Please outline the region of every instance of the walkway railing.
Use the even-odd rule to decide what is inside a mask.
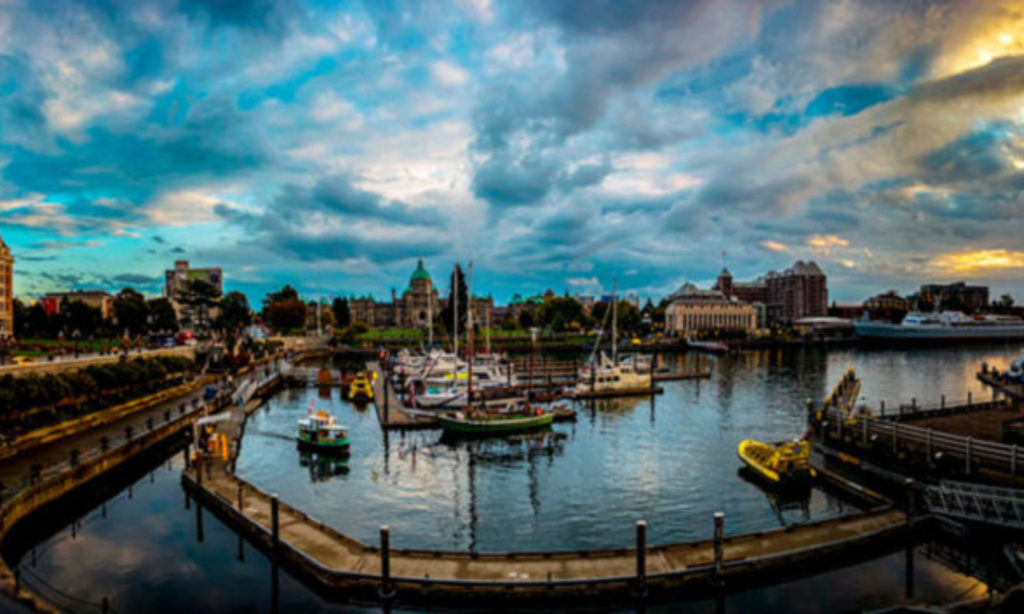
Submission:
[[[930,461],[935,460],[936,455],[950,456],[964,460],[965,473],[969,474],[981,465],[1018,475],[1022,450],[1018,446],[969,437],[932,429],[903,424],[899,422],[856,414],[843,414],[837,409],[828,409],[821,427],[823,434],[840,438],[848,437],[852,440],[859,440],[864,445],[880,442],[891,442],[893,454],[910,448],[923,452]]]

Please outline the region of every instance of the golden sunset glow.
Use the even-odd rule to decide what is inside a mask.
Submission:
[[[1014,251],[1002,249],[995,250],[979,250],[940,255],[933,259],[930,263],[931,267],[942,271],[968,274],[974,272],[997,269],[1024,268],[1024,251]]]

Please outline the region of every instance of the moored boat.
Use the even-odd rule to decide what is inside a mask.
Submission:
[[[960,343],[1003,341],[1024,339],[1024,320],[1016,316],[989,314],[969,316],[957,311],[944,311],[936,313],[926,313],[912,312],[907,314],[899,324],[874,321],[854,321],[854,328],[857,338],[867,343],[904,343],[927,344]]]
[[[499,410],[474,409],[467,411],[452,412],[438,417],[438,423],[446,433],[477,435],[497,434],[533,430],[550,426],[556,414],[539,408],[534,408],[526,402],[511,405]]]
[[[298,444],[300,448],[315,450],[321,453],[347,454],[350,446],[347,427],[337,423],[333,415],[326,411],[318,410],[314,412],[311,406],[309,415],[298,420]]]
[[[737,451],[740,458],[755,475],[768,485],[783,488],[808,488],[811,480],[816,477],[816,472],[810,465],[810,447],[808,441],[786,442],[768,444],[747,438],[740,443]]]
[[[353,379],[349,386],[349,392],[348,399],[357,403],[367,403],[373,400],[373,390],[371,380],[371,375],[366,372],[359,372]]]
[[[702,341],[691,339],[687,339],[687,347],[692,349],[709,353],[718,354],[728,352],[729,347],[723,343],[712,341]]]

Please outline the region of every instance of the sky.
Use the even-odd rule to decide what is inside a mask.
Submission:
[[[443,289],[453,262],[475,262],[474,291],[504,301],[514,293],[559,292],[596,294],[612,288],[659,298],[687,281],[707,284],[726,263],[739,281],[810,258],[828,274],[831,300],[855,302],[891,288],[911,293],[922,282],[967,280],[1024,298],[1024,5],[1007,1],[749,1],[493,0],[325,2],[296,0],[116,0],[89,2],[0,0],[0,235],[16,255],[15,292],[23,297],[72,288],[135,288],[159,294],[163,272],[177,259],[224,268],[226,289],[244,291],[253,301],[289,282],[308,296],[402,292],[419,257]]]

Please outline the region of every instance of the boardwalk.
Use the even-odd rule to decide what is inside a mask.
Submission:
[[[636,547],[593,551],[488,554],[390,549],[390,579],[399,590],[431,599],[473,599],[480,589],[500,589],[506,599],[548,598],[556,588],[596,597],[602,593],[626,597],[637,582],[638,560]],[[861,546],[892,544],[906,528],[906,515],[891,508],[811,524],[727,538],[722,543],[721,579],[734,578],[736,586],[759,582],[759,575],[814,570],[811,560],[823,565],[836,564],[836,552]],[[281,501],[279,505],[279,539],[288,557],[326,588],[376,587],[381,582],[382,558],[380,549],[347,536]],[[273,532],[270,495],[222,471],[206,474],[198,485],[194,470],[184,476],[185,483],[237,527],[271,545]],[[645,548],[643,572],[651,589],[681,587],[684,580],[711,577],[715,570],[715,542],[710,540]]]
[[[404,411],[404,404],[398,396],[393,387],[387,380],[380,365],[377,361],[372,361],[367,364],[368,369],[374,374],[373,386],[374,402],[380,424],[383,429],[402,429],[435,428],[436,420],[432,418],[413,416]]]

